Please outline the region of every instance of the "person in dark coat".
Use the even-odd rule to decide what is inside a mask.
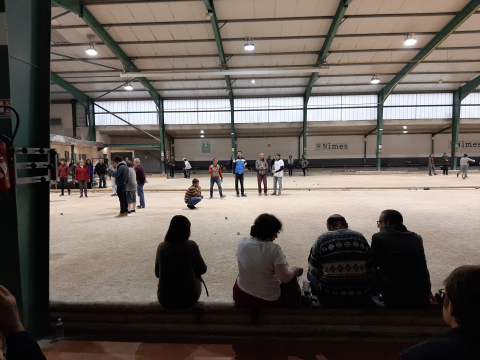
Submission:
[[[90,176],[90,180],[87,185],[88,190],[89,189],[92,189],[93,183],[93,178],[94,170],[92,162],[90,159],[87,159],[86,162],[86,167],[88,168]]]
[[[159,280],[157,294],[158,300],[164,307],[173,308],[187,308],[195,305],[200,297],[202,289],[201,275],[205,274],[207,270],[207,266],[202,257],[198,246],[195,241],[189,240],[191,233],[191,223],[184,215],[176,215],[171,220],[170,225],[164,240],[158,246],[155,263],[155,275]]]
[[[172,154],[170,158],[167,162],[167,167],[169,178],[174,178],[175,164],[175,159],[173,155]]]
[[[442,165],[443,175],[448,175],[449,160],[450,160],[446,153],[444,151],[442,158]]]
[[[403,352],[399,360],[451,360],[455,359],[464,360],[480,360],[480,266],[476,265],[465,265],[456,269],[449,275],[445,281],[445,291],[443,294],[443,318],[445,322],[451,329],[443,340],[418,344]]]
[[[129,171],[125,161],[119,156],[116,156],[112,161],[112,166],[108,170],[109,175],[115,178],[116,192],[119,199],[120,205],[120,213],[115,217],[119,218],[123,217],[128,216],[128,206],[126,190],[127,184],[129,177]]]
[[[403,216],[397,210],[384,210],[380,215],[377,225],[380,231],[372,236],[371,248],[375,265],[375,272],[372,277],[372,289],[381,294],[386,305],[391,307],[402,308],[415,308],[427,306],[430,301],[434,301],[431,291],[431,284],[423,244],[422,236],[408,230],[403,224]]]
[[[100,159],[98,163],[95,165],[94,172],[96,174],[99,176],[99,188],[107,188],[106,183],[106,179],[107,167],[103,160],[104,159]],[[103,187],[102,185],[103,183]]]

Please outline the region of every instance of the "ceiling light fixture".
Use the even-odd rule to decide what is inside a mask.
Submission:
[[[210,20],[212,18],[213,14],[214,13],[207,12],[205,15],[205,19]]]
[[[373,75],[371,79],[371,83],[374,84],[378,84],[380,83],[380,79],[376,76],[378,75]]]
[[[249,51],[253,51],[255,48],[252,38],[245,38],[245,41],[244,50]]]
[[[408,133],[408,131],[403,131],[404,134]]]
[[[132,85],[130,84],[132,83],[128,83],[124,85],[124,89],[130,91],[134,89]]]
[[[403,129],[406,130],[407,128],[407,126],[403,126]]]
[[[252,79],[251,82],[253,84],[255,84],[256,80],[255,82],[255,79]]]
[[[86,49],[86,53],[89,55],[94,56],[98,54],[97,50],[95,48],[93,43],[89,43],[89,47]]]
[[[412,46],[416,44],[417,43],[417,39],[413,37],[413,33],[407,33],[405,37],[404,45],[408,46]]]
[[[204,134],[204,130],[200,130],[200,133],[203,134]]]
[[[204,138],[204,135],[200,135],[201,138]]]

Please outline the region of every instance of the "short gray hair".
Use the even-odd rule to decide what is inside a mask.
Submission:
[[[141,163],[140,159],[139,158],[135,158],[134,161],[134,163]]]

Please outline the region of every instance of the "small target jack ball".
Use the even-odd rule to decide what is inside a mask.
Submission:
[[[63,213],[60,214],[63,215]]]
[[[237,232],[237,235],[240,235],[240,232]]]
[[[225,217],[225,219],[228,219],[228,217]]]

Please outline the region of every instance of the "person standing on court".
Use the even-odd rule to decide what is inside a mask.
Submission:
[[[262,189],[261,187],[263,181],[264,192],[264,195],[266,196],[268,195],[267,190],[268,192],[267,185],[267,174],[268,164],[264,158],[264,154],[262,153],[261,153],[256,161],[256,163],[255,167],[257,171],[257,175],[258,189],[259,195],[260,197],[262,193]]]
[[[461,158],[460,159],[460,170],[457,174],[457,178],[461,172],[462,175],[462,179],[464,179],[468,178],[468,170],[469,162],[475,162],[475,160],[469,158],[467,154],[463,154],[465,155]]]
[[[136,187],[137,189],[136,174],[135,170],[133,167],[133,162],[129,160],[127,162],[126,161],[129,173],[129,177],[127,183],[126,190],[127,204],[128,213],[134,213],[136,212],[135,208],[136,204]]]
[[[175,164],[175,159],[173,155],[172,154],[170,158],[167,162],[167,166],[169,173],[170,178],[172,179],[174,178]]]
[[[429,176],[432,176],[432,171],[433,173],[433,175],[437,175],[435,168],[434,157],[433,153],[432,155],[431,153],[428,160],[428,168]]]
[[[268,155],[267,160],[268,167],[267,168],[267,176],[272,176],[272,160],[270,155]]]
[[[184,200],[187,205],[188,208],[192,210],[197,208],[194,206],[199,203],[199,202],[203,200],[203,196],[201,194],[201,188],[199,184],[199,180],[197,179],[193,179],[192,181],[192,185],[188,188],[185,194]]]
[[[183,158],[184,164],[184,178],[189,179],[190,179],[190,174],[191,166],[189,162],[188,162],[186,158]]]
[[[90,180],[87,185],[88,189],[92,189],[93,183],[93,174],[94,170],[92,162],[90,159],[87,159],[85,164],[89,171],[90,176]]]
[[[288,166],[289,176],[293,176],[293,172],[294,160],[291,154],[288,159]]]
[[[107,188],[106,183],[106,175],[107,167],[105,163],[104,164],[103,159],[99,159],[99,161],[95,166],[94,170],[94,174],[96,173],[99,177],[99,188]],[[102,185],[103,183],[103,187]]]
[[[84,161],[80,160],[79,166],[76,167],[75,172],[75,177],[76,181],[79,185],[80,193],[80,198],[84,197],[83,196],[83,193],[85,193],[85,197],[88,197],[87,192],[87,183],[90,182],[90,175],[89,170],[85,165]]]
[[[120,213],[115,217],[119,218],[128,216],[128,206],[126,194],[126,190],[127,184],[129,177],[129,171],[127,166],[124,160],[119,156],[115,156],[112,161],[112,165],[117,170],[109,169],[109,174],[115,178],[115,182],[117,195],[119,199],[120,207]]]
[[[244,170],[247,165],[245,158],[242,157],[242,152],[238,151],[233,163],[234,170],[233,171],[233,175],[235,179],[235,186],[237,197],[241,196],[240,195],[238,187],[238,182],[240,182],[241,188],[241,195],[242,197],[246,197],[247,195],[244,191]]]
[[[115,184],[115,180],[112,180],[112,177],[115,178],[114,172],[116,171],[116,167],[113,166],[113,160],[112,163],[107,170],[107,174],[109,174],[109,179],[111,182],[112,189],[112,193],[111,196],[117,196],[116,186]],[[109,172],[108,169],[113,170],[113,172]]]
[[[448,175],[449,160],[450,160],[446,153],[447,152],[444,152],[442,158],[442,165],[443,175]]]
[[[140,203],[137,207],[137,209],[140,209],[145,208],[145,203],[144,194],[143,187],[144,189],[144,184],[148,182],[146,179],[146,176],[143,168],[141,165],[140,158],[135,158],[134,161],[135,171],[136,173],[137,191]]]
[[[222,166],[218,165],[218,160],[219,159],[215,158],[213,160],[213,164],[209,166],[209,172],[211,176],[210,181],[210,199],[214,198],[213,197],[213,188],[214,184],[217,184],[220,196],[220,199],[223,199],[227,196],[222,194],[222,187],[221,183],[223,182],[223,176],[221,171],[221,167]]]
[[[284,173],[284,162],[281,158],[280,159],[281,155],[280,153],[276,153],[275,158],[276,159],[272,169],[274,184],[273,186],[274,188],[272,195],[277,195],[277,181],[278,183],[278,196],[280,196],[282,191],[282,184]]]
[[[309,163],[303,154],[302,157],[301,162],[301,166],[303,173],[304,178],[306,175],[306,173],[307,167]]]
[[[64,190],[66,186],[68,188],[68,178],[70,171],[69,167],[66,163],[64,158],[60,159],[61,164],[58,168],[58,172],[57,175],[60,181],[61,192],[60,196],[64,196]],[[71,193],[70,189],[67,189],[68,191],[68,195],[72,194]]]
[[[77,164],[72,160],[69,166],[70,170],[70,173],[72,177],[72,188],[75,189],[75,170],[77,166]]]

